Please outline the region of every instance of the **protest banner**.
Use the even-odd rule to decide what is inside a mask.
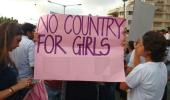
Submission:
[[[147,32],[151,30],[154,17],[155,7],[153,5],[149,4],[146,3],[140,0],[135,0],[134,9],[133,17],[132,18],[132,22],[130,28],[130,33],[128,37],[128,41],[129,40],[135,41],[140,38]]]
[[[36,45],[35,64],[35,71],[34,75],[35,79],[58,80],[65,80],[88,81],[92,81],[113,82],[119,82],[125,80],[124,70],[123,53],[123,47],[120,46],[121,39],[123,38],[122,33],[124,30],[125,20],[120,18],[108,17],[86,16],[72,15],[54,14],[50,14],[45,16],[40,17],[39,22],[37,27],[38,37],[38,41]]]

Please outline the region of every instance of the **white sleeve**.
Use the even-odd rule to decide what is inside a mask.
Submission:
[[[141,64],[137,66],[128,74],[127,78],[126,76],[126,81],[127,85],[131,88],[134,88],[139,85],[142,81],[142,71],[143,73],[141,66],[142,68],[142,64]]]
[[[166,60],[170,61],[170,47],[168,47],[167,50],[167,55]]]
[[[29,63],[30,67],[33,67],[34,65],[34,52],[35,44],[32,42],[31,42],[28,49],[28,55]]]
[[[128,66],[130,67],[134,67],[134,58],[135,50],[133,50],[129,60]]]
[[[135,50],[133,50],[131,55],[130,58],[128,65],[130,67],[135,67],[134,64],[134,62]],[[144,57],[142,55],[140,58],[140,63],[144,63],[145,61]]]
[[[169,40],[170,38],[170,37],[169,33],[166,33],[165,36],[166,40]]]

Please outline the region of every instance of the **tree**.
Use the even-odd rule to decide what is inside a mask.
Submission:
[[[9,18],[1,16],[0,19],[0,24],[4,22],[18,22],[18,20],[14,19],[12,18],[14,17]]]

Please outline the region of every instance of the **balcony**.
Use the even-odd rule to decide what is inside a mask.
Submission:
[[[155,12],[156,14],[158,13],[162,14],[160,13],[165,13],[164,9],[160,8],[156,8]]]
[[[170,21],[170,20],[165,19],[161,18],[154,18],[154,22],[157,23],[169,23]]]
[[[154,21],[159,22],[160,22],[164,19],[162,18],[154,18]]]

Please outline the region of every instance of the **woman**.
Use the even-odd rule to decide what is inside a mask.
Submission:
[[[22,94],[21,91],[23,89],[30,86],[32,81],[30,78],[24,79],[18,82],[17,81],[17,77],[18,73],[16,68],[14,64],[9,57],[9,51],[11,51],[17,47],[18,47],[19,43],[21,40],[21,34],[22,32],[20,27],[19,24],[15,23],[4,23],[0,25],[0,100],[4,99],[7,100],[21,100],[23,99],[23,95],[20,94]]]
[[[135,51],[134,62],[140,62],[140,56],[144,56],[145,60],[145,63],[141,64],[137,63],[139,64],[134,68],[132,70],[128,75],[126,78],[126,82],[121,83],[120,87],[122,90],[126,90],[129,89],[128,94],[128,100],[161,100],[163,96],[164,91],[167,81],[167,70],[165,65],[163,62],[166,55],[166,41],[165,37],[157,32],[149,31],[151,32],[147,32],[143,37],[143,41],[139,43],[135,46]]]

